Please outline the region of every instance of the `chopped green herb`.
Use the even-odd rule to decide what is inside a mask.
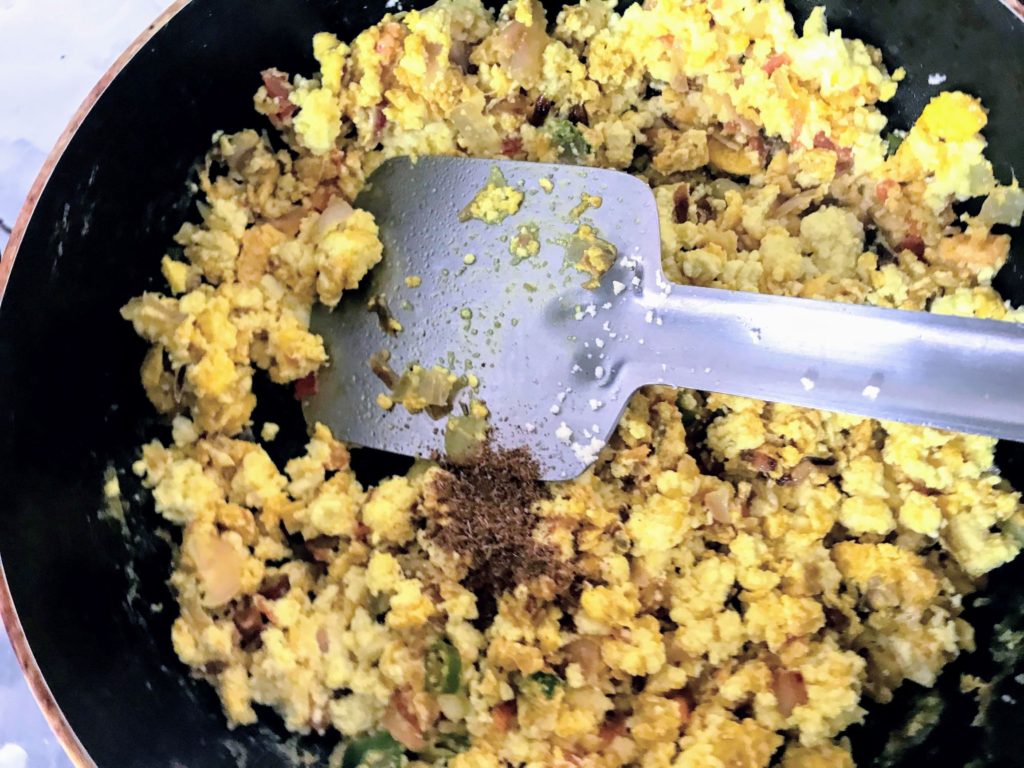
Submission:
[[[557,675],[552,673],[542,672],[537,672],[530,675],[529,679],[536,683],[540,687],[544,694],[545,698],[552,699],[556,691],[565,682]]]
[[[559,149],[560,156],[563,161],[581,160],[591,153],[591,147],[577,126],[564,119],[553,119],[548,121],[547,129],[552,140]]]

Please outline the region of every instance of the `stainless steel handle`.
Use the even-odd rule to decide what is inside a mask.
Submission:
[[[671,293],[647,292],[638,300],[645,312],[644,346],[648,350],[629,377],[636,382],[658,382],[903,422],[1024,441],[1024,327],[1013,323],[970,319],[835,303],[674,285]]]

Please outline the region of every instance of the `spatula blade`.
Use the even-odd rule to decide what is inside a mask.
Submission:
[[[562,165],[440,157],[390,159],[373,173],[355,205],[375,214],[384,248],[384,260],[331,312],[322,307],[315,309],[311,327],[323,336],[331,362],[320,374],[317,393],[306,403],[307,421],[327,423],[337,437],[357,445],[412,456],[429,457],[443,452],[445,422],[398,406],[386,412],[376,400],[387,388],[368,363],[372,355],[387,349],[391,367],[400,374],[411,363],[443,366],[457,375],[474,373],[480,383],[475,395],[491,410],[492,443],[498,447],[530,446],[547,480],[575,478],[590,464],[618,421],[631,391],[622,375],[630,340],[625,330],[617,345],[611,319],[640,288],[644,269],[640,254],[659,258],[659,224],[653,195],[646,183],[621,172]],[[497,169],[525,196],[519,211],[497,224],[459,216]],[[582,222],[593,227],[599,237],[615,245],[617,261],[593,290],[583,286],[592,276],[576,269],[567,249]],[[540,248],[536,256],[518,260],[509,248],[523,227],[535,230]],[[402,331],[387,335],[368,302],[381,296]],[[602,204],[573,215],[584,194],[601,198]]]

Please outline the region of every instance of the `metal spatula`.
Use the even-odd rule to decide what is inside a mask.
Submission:
[[[397,406],[386,412],[377,401],[389,388],[369,360],[384,352],[396,374],[414,363],[478,377],[476,396],[490,408],[493,444],[501,447],[530,446],[548,480],[572,478],[585,469],[614,429],[632,392],[645,384],[662,383],[1024,441],[1024,329],[1018,325],[669,284],[660,267],[659,222],[653,193],[643,181],[621,172],[572,166],[440,157],[391,159],[373,173],[355,205],[375,214],[385,251],[383,260],[333,312],[316,309],[311,326],[324,337],[330,360],[306,409],[308,421],[324,421],[341,440],[414,457],[442,452],[445,421]],[[509,186],[525,193],[519,211],[496,224],[465,216],[467,206],[495,177],[496,167]],[[598,280],[580,269],[580,224],[590,225],[601,255],[614,254],[614,265]],[[580,203],[584,195],[600,197],[600,207]],[[523,256],[532,241],[540,245],[535,256]]]

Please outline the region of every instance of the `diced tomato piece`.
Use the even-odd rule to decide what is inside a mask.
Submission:
[[[523,142],[521,136],[506,136],[502,142],[502,154],[506,156],[511,157],[521,152],[523,147]]]
[[[287,122],[294,114],[298,108],[289,98],[292,88],[288,75],[276,69],[267,69],[261,73],[264,85],[268,95],[274,103],[276,110],[270,117],[273,124],[279,127]]]
[[[838,146],[832,139],[825,135],[824,131],[819,131],[814,138],[814,148],[827,149],[836,153],[837,157],[836,172],[842,172],[848,170],[853,166],[853,154],[851,148]]]
[[[384,104],[382,103],[376,107],[373,116],[373,121],[372,126],[374,134],[374,140],[379,139],[388,121],[384,109]]]
[[[316,373],[314,372],[298,380],[294,384],[294,395],[297,400],[305,400],[317,394],[318,390],[318,382]]]
[[[515,701],[506,701],[495,706],[491,711],[493,724],[496,730],[503,733],[509,731],[515,723],[517,718],[517,709]]]
[[[907,234],[897,246],[898,251],[908,250],[915,254],[918,258],[923,258],[925,251],[925,244],[922,238],[916,234]]]
[[[768,58],[762,68],[766,73],[766,74],[770,76],[778,69],[782,66],[791,63],[790,57],[785,53],[776,53]]]
[[[875,194],[876,198],[879,202],[884,204],[899,185],[896,181],[889,179],[885,179],[877,184]]]

